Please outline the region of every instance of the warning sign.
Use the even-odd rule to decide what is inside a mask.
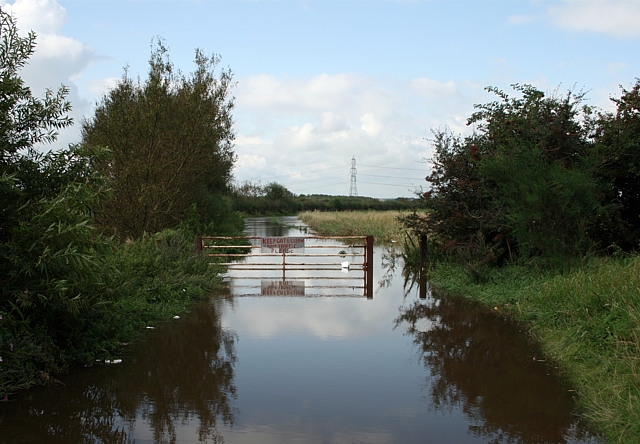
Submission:
[[[261,280],[261,296],[305,296],[305,281],[277,281]]]
[[[305,241],[305,237],[267,237],[265,238],[261,238],[261,252],[264,253],[300,253],[304,252]]]

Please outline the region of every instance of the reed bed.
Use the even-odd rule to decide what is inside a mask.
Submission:
[[[376,244],[402,243],[407,234],[398,218],[404,213],[393,211],[352,211],[332,212],[306,211],[297,216],[314,231],[320,235],[355,236],[374,235]]]

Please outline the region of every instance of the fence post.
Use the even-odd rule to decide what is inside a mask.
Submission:
[[[426,299],[427,292],[426,275],[425,268],[428,255],[428,240],[426,235],[421,235],[419,240],[420,246],[420,259],[419,282],[419,299]]]
[[[373,299],[373,258],[374,236],[370,235],[365,237],[365,294],[368,299]]]
[[[196,236],[195,241],[195,248],[196,254],[201,254],[203,249],[203,243],[202,236]]]
[[[420,235],[420,241],[419,239],[420,247],[420,270],[422,271],[426,265],[428,249],[428,240],[426,235]]]

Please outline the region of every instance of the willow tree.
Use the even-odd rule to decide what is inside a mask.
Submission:
[[[82,134],[83,144],[89,148],[106,147],[110,153],[109,159],[101,163],[100,168],[107,180],[112,191],[111,196],[102,202],[97,217],[101,224],[123,237],[138,237],[147,232],[154,232],[176,225],[187,217],[194,203],[203,217],[207,218],[207,203],[217,200],[211,197],[225,192],[231,179],[231,171],[236,158],[233,149],[234,133],[232,127],[233,98],[230,93],[233,84],[231,71],[223,69],[216,75],[220,59],[218,55],[206,56],[199,48],[195,52],[195,70],[188,75],[176,70],[169,57],[169,51],[160,39],[152,51],[149,63],[148,79],[134,81],[126,70],[117,85],[106,94],[98,105],[92,118],[83,122]]]

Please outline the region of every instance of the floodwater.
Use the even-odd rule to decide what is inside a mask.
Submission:
[[[576,414],[572,393],[540,358],[540,351],[515,327],[486,308],[431,291],[421,300],[417,288],[404,289],[399,260],[392,252],[376,247],[373,298],[364,297],[357,279],[362,270],[338,270],[347,280],[302,279],[308,272],[291,273],[287,279],[304,283],[288,296],[262,296],[264,285],[256,272],[277,279],[283,272],[230,271],[228,294],[194,306],[178,320],[162,323],[133,345],[121,364],[79,369],[64,378],[64,386],[27,391],[14,396],[12,402],[0,404],[0,443],[289,443],[294,444],[391,443],[596,443]],[[305,234],[267,219],[250,219],[247,226],[248,234],[266,236],[296,236]],[[285,225],[300,225],[296,219],[281,218]],[[345,249],[347,259],[356,262],[349,249]],[[314,276],[328,276],[330,272],[318,271]]]

